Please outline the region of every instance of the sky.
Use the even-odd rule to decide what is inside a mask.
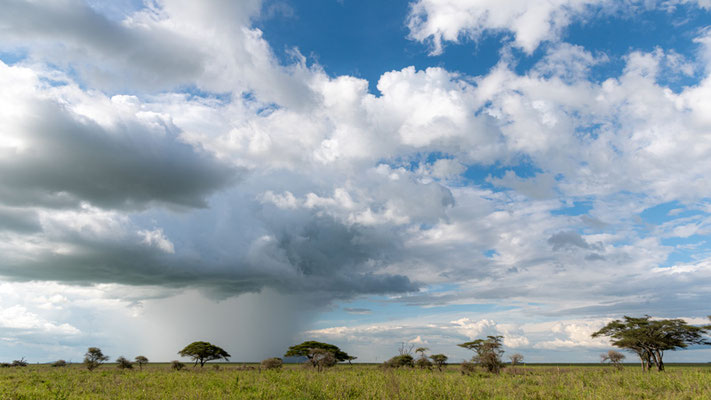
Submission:
[[[235,361],[255,361],[283,354],[289,346],[308,339],[334,343],[361,361],[381,362],[396,354],[401,343],[427,347],[458,362],[472,355],[455,344],[491,335],[503,335],[506,354],[521,353],[527,362],[594,362],[612,346],[589,335],[608,322],[626,315],[684,319],[693,324],[707,323],[711,300],[711,0],[392,0],[257,0],[196,2],[187,0],[3,0],[0,28],[0,362],[25,357],[29,362],[80,361],[88,346],[98,346],[111,357],[144,355],[157,362],[178,359],[177,352],[192,341],[206,340],[225,348]],[[711,346],[667,353],[666,362],[711,362]]]

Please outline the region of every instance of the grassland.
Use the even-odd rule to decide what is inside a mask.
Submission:
[[[46,365],[32,365],[22,368],[0,368],[0,399],[286,399],[711,399],[711,366],[669,366],[665,373],[644,373],[638,368],[629,365],[621,371],[599,366],[529,366],[508,368],[499,376],[482,373],[466,376],[460,373],[457,366],[449,366],[445,372],[412,369],[386,370],[373,365],[341,365],[321,373],[298,366],[288,366],[279,371],[241,370],[238,365],[221,365],[218,370],[210,366],[194,369],[189,367],[181,371],[171,370],[167,364],[152,364],[140,370],[120,370],[109,364],[91,372],[78,365],[57,369]]]

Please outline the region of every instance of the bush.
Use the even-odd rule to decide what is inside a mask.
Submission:
[[[279,369],[283,366],[283,362],[281,358],[273,357],[274,358],[269,358],[262,361],[261,363],[261,367],[268,370],[271,369]]]
[[[476,364],[472,362],[466,361],[465,361],[461,363],[461,373],[466,375],[473,374],[476,370]]]
[[[52,367],[65,367],[67,366],[67,362],[64,360],[60,359],[51,364]]]
[[[432,368],[433,364],[427,357],[423,356],[422,356],[415,361],[415,366],[416,366],[422,369],[428,368],[428,369]]]
[[[185,364],[177,360],[173,360],[171,363],[171,368],[178,371],[184,368],[185,366]]]
[[[627,357],[621,353],[614,350],[609,350],[608,353],[604,353],[600,355],[602,364],[609,360],[611,365],[618,369],[622,369],[622,361]]]
[[[120,369],[132,369],[133,367],[133,363],[121,355],[116,361],[117,363],[117,367]]]
[[[18,360],[14,360],[11,365],[13,367],[26,367],[28,364],[26,360],[24,360],[24,356],[22,359]]]
[[[11,364],[7,363],[0,363],[0,368],[7,368],[11,367]]]
[[[412,356],[408,354],[403,354],[401,355],[395,356],[390,359],[383,364],[387,367],[393,368],[408,367],[414,367],[414,360]]]

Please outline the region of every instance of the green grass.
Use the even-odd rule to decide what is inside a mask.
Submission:
[[[181,371],[172,371],[167,364],[152,364],[141,370],[119,370],[113,365],[105,365],[92,373],[78,365],[57,369],[46,365],[33,365],[23,368],[0,368],[0,399],[254,399],[711,399],[711,365],[671,366],[663,373],[643,373],[640,368],[628,366],[621,371],[599,366],[555,366],[545,365],[508,368],[499,376],[480,373],[470,376],[462,375],[454,364],[444,372],[421,370],[385,370],[373,365],[341,365],[321,373],[298,366],[288,366],[280,371],[240,370],[238,365],[221,365],[218,371],[209,365],[202,369],[189,367]]]

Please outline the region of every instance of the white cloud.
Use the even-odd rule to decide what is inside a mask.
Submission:
[[[495,1],[491,0],[416,0],[411,3],[407,24],[410,31],[409,37],[417,41],[431,43],[431,55],[442,54],[445,42],[457,42],[462,38],[477,40],[486,34],[493,33],[511,32],[514,37],[513,44],[530,54],[544,41],[558,42],[565,28],[577,20],[584,20],[595,12],[613,15],[617,12],[631,13],[640,9],[659,7],[663,9],[672,10],[676,5],[691,3],[696,6],[706,9],[711,8],[711,3],[707,0],[646,1],[628,0],[622,1],[600,0],[549,0],[533,2],[524,0]]]

